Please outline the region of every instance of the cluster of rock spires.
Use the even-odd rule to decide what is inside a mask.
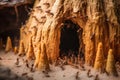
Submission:
[[[114,58],[119,60],[119,56],[120,50],[119,51],[120,43],[119,34],[120,34],[119,15],[120,14],[113,11],[115,11],[114,9],[118,10],[115,6],[119,7],[119,3],[115,3],[114,1],[110,0],[106,1],[92,0],[76,0],[78,1],[70,0],[71,1],[65,0],[66,1],[60,0],[40,0],[42,1],[36,0],[36,1],[32,10],[31,9],[30,17],[26,23],[26,24],[21,27],[20,36],[23,41],[23,43],[25,47],[25,51],[29,50],[28,49],[28,45],[29,45],[28,39],[30,40],[32,35],[32,42],[35,55],[37,52],[37,50],[39,46],[45,44],[46,48],[46,52],[48,56],[48,59],[54,62],[59,56],[60,55],[59,53],[60,49],[59,49],[61,33],[61,29],[64,24],[64,21],[69,20],[70,20],[74,23],[78,24],[82,29],[83,31],[81,36],[83,45],[81,45],[85,51],[85,63],[91,66],[94,62],[95,60],[95,56],[97,51],[97,47],[99,42],[103,42],[101,43],[106,45],[102,46],[104,47],[103,52],[105,57],[107,57],[107,54],[110,48],[112,48],[115,53],[116,53]],[[42,50],[42,47],[40,47],[41,49],[39,50]]]
[[[111,74],[115,76],[118,76],[118,74],[116,70],[115,63],[114,55],[113,54],[113,50],[111,49],[110,48],[108,52],[107,61],[105,58],[103,52],[103,44],[100,42],[98,45],[97,54],[96,52],[96,57],[94,65],[94,69],[99,70],[97,71],[104,72],[105,71],[109,74]]]
[[[36,70],[41,70],[43,69],[49,71],[50,71],[50,67],[49,64],[50,64],[48,60],[48,57],[47,57],[45,44],[42,45],[43,52],[41,54],[40,52],[40,48],[39,48],[37,53],[36,56],[35,56],[33,52],[33,48],[31,44],[31,42],[30,40],[29,47],[27,54],[24,49],[24,46],[22,41],[20,41],[19,47],[19,49],[16,45],[13,50],[12,42],[9,36],[7,39],[5,51],[6,53],[10,51],[14,51],[14,53],[20,55],[18,56],[27,55],[26,58],[27,62],[28,61],[32,59],[36,58],[34,64],[34,68],[38,69]],[[105,71],[110,75],[118,76],[117,69],[116,71],[115,61],[113,53],[113,50],[111,49],[109,49],[108,54],[108,56],[106,60],[103,53],[103,44],[101,42],[98,44],[98,47],[97,51],[94,65],[94,69],[100,72],[104,72]],[[2,48],[2,42],[0,42],[1,46]],[[68,64],[70,64],[69,62]]]
[[[46,53],[46,49],[45,45],[42,46],[43,50],[42,54],[40,54],[40,50],[38,48],[38,52],[36,56],[34,55],[33,48],[31,40],[30,39],[29,48],[27,52],[25,52],[24,44],[23,46],[23,42],[21,39],[19,46],[20,47],[16,46],[13,48],[11,38],[8,36],[5,48],[5,52],[7,53],[11,51],[15,52],[13,53],[20,55],[18,56],[22,56],[26,55],[27,56],[26,59],[28,61],[32,59],[35,59],[35,62],[34,67],[38,69],[38,70],[41,69],[45,68],[46,70],[50,70],[49,65],[48,61],[49,63],[48,58]],[[1,39],[0,43],[0,47],[3,48],[3,44]]]

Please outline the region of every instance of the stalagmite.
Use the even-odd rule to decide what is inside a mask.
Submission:
[[[94,69],[98,70],[99,71],[103,70],[104,61],[103,48],[103,44],[100,42],[99,42],[97,51],[96,56],[95,62],[94,65]]]
[[[111,74],[115,76],[118,76],[115,65],[114,55],[113,54],[113,50],[111,49],[109,49],[107,60],[106,66],[106,70],[108,74]]]
[[[17,54],[18,52],[18,47],[16,45],[14,48],[14,53]]]
[[[48,58],[47,56],[45,44],[43,44],[42,47],[42,51],[40,55],[39,64],[38,65],[38,69],[44,69],[48,71],[50,70]]]
[[[31,60],[30,59],[34,58],[34,52],[32,42],[32,38],[31,36],[29,43],[28,52],[26,54],[27,60]]]
[[[32,67],[37,68],[38,68],[38,66],[40,58],[41,49],[41,45],[39,43],[39,47],[38,45],[37,50],[35,54],[35,59],[34,66]]]
[[[20,42],[18,55],[21,56],[19,55],[24,55],[25,54],[23,41],[21,39]]]
[[[34,65],[34,68],[37,68],[39,63],[40,57],[40,50],[39,48],[36,54],[36,57]]]
[[[12,44],[11,39],[8,35],[7,39],[6,48],[5,47],[5,52],[7,52],[11,50],[12,50]]]

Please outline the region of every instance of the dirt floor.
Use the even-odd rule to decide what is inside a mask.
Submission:
[[[120,80],[120,73],[119,71],[119,75],[118,77],[110,76],[109,74],[109,76],[105,73],[101,74],[95,71],[90,67],[85,67],[85,70],[79,69],[76,68],[69,65],[65,65],[64,68],[64,69],[59,66],[56,66],[50,65],[51,71],[47,73],[43,71],[37,71],[37,70],[35,71],[31,69],[31,65],[32,67],[34,61],[27,62],[30,64],[26,64],[25,59],[25,57],[19,57],[19,56],[14,54],[13,52],[5,53],[4,51],[0,51],[0,80]],[[88,74],[88,70],[92,70],[91,71],[88,76],[87,72]],[[98,79],[95,79],[96,77],[97,74]],[[18,58],[18,62],[17,60]]]

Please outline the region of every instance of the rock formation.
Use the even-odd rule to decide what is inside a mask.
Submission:
[[[39,44],[42,46],[41,42],[42,43],[44,43],[46,48],[46,54],[48,55],[48,59],[54,62],[59,56],[60,55],[59,50],[60,52],[59,45],[60,45],[61,29],[63,26],[65,21],[68,20],[69,20],[78,25],[83,30],[82,35],[78,35],[82,38],[83,44],[80,45],[84,47],[82,47],[85,51],[85,63],[89,65],[93,65],[97,51],[97,47],[99,42],[102,42],[103,44],[103,53],[106,59],[107,55],[109,48],[112,48],[115,54],[115,58],[116,60],[120,60],[120,2],[119,0],[113,1],[115,0],[36,0],[33,9],[31,10],[31,14],[27,22],[26,21],[25,27],[21,27],[21,39],[25,45],[25,50],[29,49],[28,48],[29,42],[27,41],[33,33],[34,31],[34,34],[32,38],[32,44],[34,49],[34,53],[37,54],[37,50],[39,46]],[[43,48],[41,47],[40,52],[40,54],[45,54],[41,52],[43,51]]]
[[[100,42],[98,45],[98,47],[95,60],[94,68],[99,71],[102,70],[103,70],[105,64],[104,63],[105,58],[104,60],[103,48],[103,44]]]
[[[46,48],[44,43],[42,46],[42,51],[39,58],[40,58],[38,62],[39,62],[38,65],[38,69],[44,69],[48,71],[50,71],[49,63],[48,58],[46,52]]]
[[[14,53],[17,54],[18,52],[18,47],[16,45],[14,48]]]
[[[111,49],[109,49],[108,55],[107,59],[106,70],[109,74],[116,76],[118,76],[118,74],[116,70],[114,57],[113,52],[113,50]]]
[[[26,54],[27,60],[29,60],[33,58],[34,58],[34,52],[32,42],[32,36],[29,41],[29,45],[28,50]]]
[[[11,51],[13,49],[12,46],[11,38],[8,36],[6,44],[5,52]]]
[[[20,40],[19,49],[18,55],[24,55],[25,54],[24,45],[22,40]]]

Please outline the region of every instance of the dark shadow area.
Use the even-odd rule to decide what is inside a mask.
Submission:
[[[60,45],[60,56],[68,56],[66,55],[72,54],[77,55],[79,52],[79,46],[80,48],[79,39],[79,35],[77,31],[78,31],[80,27],[76,24],[74,23],[70,20],[66,20],[64,23],[64,24],[61,29]]]
[[[20,5],[22,6],[18,6],[17,8],[18,12],[18,17],[17,19],[17,14],[14,7],[5,7],[1,9],[0,10],[0,33],[4,32],[5,30],[9,30],[15,28],[13,29],[17,29],[20,28],[23,23],[24,25],[27,19],[28,19],[29,15],[28,15],[30,11],[30,8],[32,8],[32,5]],[[24,7],[26,6],[27,8]]]
[[[2,39],[3,44],[7,44],[6,43],[7,38],[9,35],[12,41],[13,46],[18,46],[18,42],[20,34],[20,30],[18,29],[11,29],[13,30],[8,30],[7,32],[7,30],[1,33],[0,34],[0,39]]]
[[[25,77],[21,76],[19,76],[13,72],[8,68],[2,65],[0,65],[0,80],[30,80]]]
[[[17,19],[17,15],[14,7],[8,7],[0,8],[0,40],[1,38],[4,45],[6,44],[6,40],[8,36],[10,36],[12,40],[13,46],[17,46],[19,43],[18,42],[20,35],[20,28],[24,23],[25,25],[27,18],[28,20],[30,9],[31,7],[32,9],[33,4],[28,4],[24,5],[21,5],[17,7],[18,13],[18,17]]]

